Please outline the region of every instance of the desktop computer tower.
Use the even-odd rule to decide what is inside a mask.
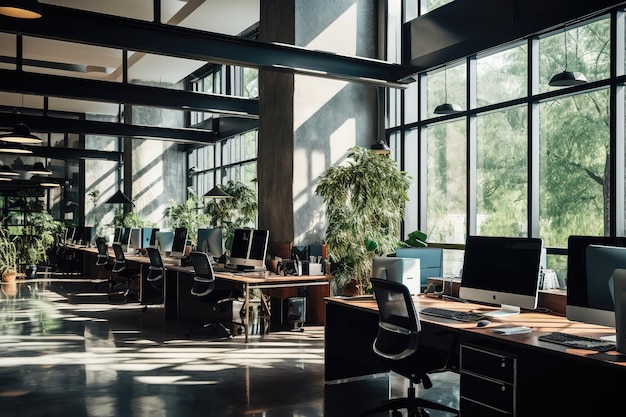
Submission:
[[[271,311],[270,322],[270,328],[277,330],[285,330],[302,329],[306,320],[306,307],[307,301],[306,297],[299,295],[290,296],[286,293],[282,295],[276,294],[270,297],[270,307]]]

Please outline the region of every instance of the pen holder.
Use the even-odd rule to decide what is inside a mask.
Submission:
[[[318,263],[309,263],[308,267],[309,271],[308,275],[312,276],[316,276],[323,275],[322,270],[322,264]]]

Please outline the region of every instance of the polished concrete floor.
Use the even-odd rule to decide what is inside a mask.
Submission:
[[[57,278],[47,275],[43,278],[2,285],[0,296],[0,417],[43,416],[94,417],[119,416],[140,417],[235,416],[272,417],[353,416],[389,397],[404,396],[407,381],[392,374],[335,384],[324,384],[324,328],[305,326],[304,331],[279,331],[251,336],[249,343],[244,343],[244,337],[218,338],[210,332],[199,332],[190,337],[185,337],[185,329],[170,320],[164,320],[162,307],[151,306],[146,311],[137,303],[122,304],[108,299],[91,281],[77,278]],[[458,403],[458,383],[455,375],[427,392],[453,406]]]

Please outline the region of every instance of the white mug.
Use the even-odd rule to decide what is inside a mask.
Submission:
[[[323,275],[322,272],[322,264],[320,263],[310,263],[309,266],[309,275],[312,276]]]

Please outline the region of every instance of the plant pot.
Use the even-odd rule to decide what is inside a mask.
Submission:
[[[17,275],[17,271],[11,270],[7,271],[5,271],[2,275],[2,282],[15,282]]]

